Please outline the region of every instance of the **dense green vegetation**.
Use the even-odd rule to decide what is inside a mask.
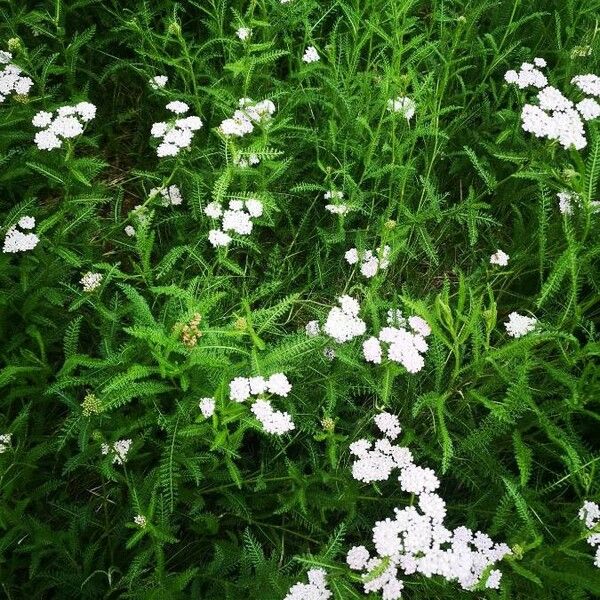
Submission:
[[[325,568],[332,599],[381,598],[381,593],[364,594],[361,576],[345,563],[352,546],[371,546],[372,526],[415,501],[396,481],[363,483],[353,478],[349,444],[377,433],[371,420],[383,410],[398,416],[403,430],[398,442],[410,449],[417,464],[435,469],[447,507],[446,526],[484,531],[513,552],[495,565],[503,574],[499,589],[464,590],[454,580],[401,573],[405,599],[509,598],[582,600],[600,595],[600,576],[579,510],[585,501],[600,502],[599,370],[600,262],[600,126],[594,119],[584,123],[587,146],[577,150],[522,130],[521,110],[536,94],[505,82],[505,73],[541,56],[548,81],[576,103],[584,96],[570,81],[576,75],[600,72],[599,1],[379,0],[48,0],[0,0],[0,47],[33,83],[28,94],[9,94],[0,107],[0,241],[22,217],[33,216],[39,242],[29,251],[0,253],[0,434],[10,434],[0,446],[0,598],[15,599],[87,598],[281,600],[309,568]],[[388,309],[422,317],[431,329],[422,369],[413,374],[394,361],[366,362],[361,343],[385,327]],[[265,433],[249,407],[229,397],[232,379],[284,372],[293,388],[286,397],[272,397],[273,407],[289,413],[296,428],[282,436]],[[36,147],[35,114],[86,101],[98,108],[83,132],[50,151]],[[229,246],[213,247],[206,206],[253,199],[263,204],[249,236],[233,233]],[[181,100],[204,124],[176,156],[158,156],[152,125],[175,117],[164,106]],[[357,300],[367,333],[342,344],[322,327],[344,293]],[[224,135],[218,126],[235,113],[240,98],[272,101],[276,110],[242,137]],[[390,246],[389,267],[368,278],[344,258],[348,249],[373,250]],[[509,337],[505,325],[512,311],[538,319],[534,330],[520,337]],[[327,191],[342,192],[349,212],[340,216],[325,209]],[[388,101],[402,96],[414,103],[414,117],[388,109]],[[172,204],[150,190],[176,185],[184,202]],[[101,274],[100,285],[86,292],[80,281],[86,272]],[[198,406],[201,398],[215,398],[215,415],[205,418]],[[125,461],[110,448],[118,440],[132,440]],[[511,256],[506,267],[489,263],[498,248]],[[307,336],[304,326],[314,319],[322,325],[319,335]],[[559,210],[558,193],[570,193],[570,210]],[[311,45],[321,59],[307,64],[302,57]],[[169,77],[164,88],[148,83],[159,74]]]

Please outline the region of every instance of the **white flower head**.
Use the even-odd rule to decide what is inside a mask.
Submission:
[[[236,32],[237,37],[242,41],[246,41],[247,40],[251,37],[252,31],[250,28],[246,27],[240,27]]]
[[[510,256],[501,250],[499,248],[495,253],[491,255],[490,260],[490,264],[501,266],[507,266]]]
[[[306,49],[304,54],[302,58],[303,62],[308,64],[316,62],[320,60],[320,56],[317,50],[314,46],[310,46],[306,48]]]
[[[215,402],[214,398],[204,397],[199,402],[199,408],[202,414],[205,418],[209,418],[214,414],[215,408]]]
[[[416,110],[416,106],[415,102],[411,99],[407,97],[397,97],[397,98],[388,100],[387,106],[387,110],[391,112],[398,113],[405,117],[407,121],[410,121],[414,115]]]
[[[537,324],[537,319],[534,317],[523,316],[516,312],[511,312],[509,315],[509,319],[505,324],[506,329],[509,336],[517,338],[521,337],[534,330]]]
[[[32,124],[40,130],[35,134],[34,141],[39,149],[49,151],[62,147],[62,140],[75,138],[83,133],[85,124],[95,118],[96,112],[96,106],[88,102],[81,102],[76,105],[69,105],[60,107],[57,111],[56,117],[52,112],[40,111],[32,118]]]
[[[101,284],[103,277],[102,273],[96,273],[87,271],[82,277],[80,281],[84,292],[88,293],[92,292],[98,288]]]
[[[26,233],[17,228],[29,230],[35,226],[35,218],[30,216],[22,216],[17,225],[13,225],[7,230],[4,241],[3,248],[3,253],[14,253],[23,252],[34,249],[39,242],[39,237],[35,234],[31,232]]]
[[[149,80],[149,84],[152,89],[157,90],[163,88],[167,85],[168,81],[168,77],[164,75],[158,75],[153,77]]]

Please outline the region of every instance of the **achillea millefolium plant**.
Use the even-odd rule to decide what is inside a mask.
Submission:
[[[495,1],[438,0],[0,0],[0,597],[10,599],[222,599],[232,600],[469,599],[582,600],[600,596],[600,368],[600,78],[599,0]]]

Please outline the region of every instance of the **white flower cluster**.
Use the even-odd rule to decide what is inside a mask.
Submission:
[[[10,52],[0,51],[0,65],[6,65],[0,72],[0,103],[3,103],[8,96],[13,92],[20,95],[27,95],[32,87],[33,81],[28,77],[21,76],[22,71],[19,67],[11,63],[12,55]]]
[[[305,329],[306,335],[309,337],[315,337],[319,335],[320,333],[320,326],[318,321],[316,320],[311,320],[306,324]]]
[[[177,206],[182,204],[183,198],[180,190],[177,185],[171,185],[168,187],[152,188],[149,193],[149,197],[153,198],[159,195],[161,196],[161,202],[163,206]]]
[[[132,441],[131,439],[125,439],[123,440],[119,440],[110,445],[105,443],[101,444],[101,451],[103,455],[108,455],[110,451],[114,454],[112,463],[121,465],[125,463],[128,452],[129,452]]]
[[[249,199],[244,201],[240,200],[230,200],[228,209],[224,210],[218,202],[211,202],[204,209],[204,213],[209,217],[213,219],[221,219],[221,224],[220,229],[210,229],[208,238],[213,247],[227,246],[232,240],[231,236],[226,232],[233,231],[241,235],[250,235],[253,228],[253,223],[252,219],[260,217],[263,213],[263,205],[261,201],[256,199]]]
[[[40,111],[33,117],[32,124],[36,127],[42,130],[36,133],[34,140],[38,148],[47,151],[62,147],[62,139],[69,139],[77,137],[83,133],[85,124],[95,118],[96,112],[96,105],[86,102],[82,102],[71,106],[63,106],[57,109],[55,117],[54,112]]]
[[[260,163],[260,158],[255,154],[251,154],[246,158],[242,156],[238,156],[233,159],[233,164],[241,168],[246,168],[256,165]]]
[[[215,400],[212,398],[206,397],[199,400],[199,408],[204,418],[210,418],[214,414],[215,408]]]
[[[538,320],[534,317],[528,317],[515,312],[509,314],[509,319],[505,324],[506,329],[509,336],[517,338],[521,337],[535,329]]]
[[[267,393],[286,398],[292,387],[284,373],[277,373],[272,375],[267,379],[261,376],[247,377],[237,377],[229,383],[230,398],[239,403],[243,402],[252,397]],[[261,423],[265,431],[272,434],[281,435],[296,428],[289,414],[273,409],[269,400],[259,399],[253,403],[251,410],[255,416]]]
[[[254,131],[254,124],[262,125],[269,122],[276,109],[273,101],[266,99],[255,103],[251,98],[241,98],[238,103],[240,108],[234,112],[233,117],[223,120],[219,126],[219,131],[224,135],[230,137],[242,137]]]
[[[585,501],[579,512],[579,517],[584,523],[588,530],[595,530],[587,538],[587,543],[596,548],[595,554],[594,565],[600,569],[600,507],[597,503],[589,501]]]
[[[342,191],[330,190],[325,193],[324,196],[325,200],[332,200],[335,202],[332,204],[328,204],[324,207],[327,211],[333,214],[344,215],[350,211],[350,207],[346,204],[340,201],[344,199],[344,194]]]
[[[559,210],[561,214],[568,215],[573,214],[574,207],[581,207],[582,202],[579,195],[571,192],[564,191],[562,192],[558,192],[557,195],[559,202]],[[590,200],[590,206],[592,211],[596,212],[600,211],[600,200]]]
[[[519,72],[510,69],[505,75],[505,79],[508,83],[517,85],[521,89],[532,86],[539,89],[537,96],[538,104],[525,104],[521,114],[522,126],[525,131],[532,133],[537,137],[556,140],[566,149],[573,147],[579,150],[585,147],[587,143],[583,122],[597,118],[600,114],[600,105],[594,98],[586,98],[575,104],[563,95],[561,91],[554,87],[549,85],[546,77],[539,69],[546,66],[545,59],[535,58],[533,63],[522,63]],[[600,78],[590,74],[577,76],[572,79],[572,83],[585,93],[591,95],[600,96]]]
[[[405,584],[398,577],[399,571],[407,575],[419,573],[428,577],[439,575],[450,581],[457,581],[465,589],[470,589],[478,583],[484,571],[512,552],[506,544],[495,544],[488,535],[461,526],[451,531],[444,525],[447,504],[435,491],[441,484],[432,470],[415,465],[410,450],[392,443],[401,431],[397,416],[387,413],[375,416],[375,423],[385,436],[374,443],[362,438],[350,446],[351,453],[357,457],[352,467],[353,478],[366,483],[387,480],[395,468],[400,471],[399,481],[402,491],[416,495],[419,505],[394,509],[395,517],[376,522],[372,530],[372,541],[377,553],[372,557],[366,546],[354,546],[348,551],[346,559],[351,570],[363,571],[364,593],[381,591],[383,600],[398,600]],[[501,572],[496,569],[490,571],[485,584],[487,588],[499,588]]]
[[[31,232],[25,233],[17,229],[17,225],[13,225],[7,230],[4,241],[3,250],[4,253],[14,253],[26,251],[33,249],[39,243],[39,237],[35,234]],[[35,218],[30,216],[23,216],[18,223],[18,228],[25,230],[29,230],[35,228]]]
[[[494,265],[503,266],[507,266],[510,256],[501,250],[499,248],[495,253],[491,255],[490,259],[490,263]]]
[[[373,336],[363,342],[363,354],[366,361],[379,364],[383,361],[383,349],[382,342],[388,344],[387,353],[387,358],[402,365],[410,373],[418,373],[424,366],[424,359],[422,354],[428,350],[428,345],[425,339],[432,331],[426,321],[420,317],[415,316],[405,319],[400,311],[388,313],[388,321],[391,325],[382,329],[377,337]]]
[[[6,433],[4,434],[0,434],[0,454],[4,453],[5,452],[9,449],[11,442],[12,438],[12,434],[10,433]]]
[[[389,267],[389,255],[391,251],[390,246],[386,245],[382,248],[377,248],[376,254],[372,250],[367,250],[359,254],[359,252],[356,248],[352,248],[345,253],[345,260],[351,265],[357,264],[360,260],[360,270],[363,276],[370,278],[374,277],[380,269],[384,270]]]
[[[86,272],[82,277],[80,281],[84,292],[92,292],[98,288],[101,284],[103,278],[103,274],[91,272]]]
[[[145,528],[147,524],[147,518],[143,515],[139,515],[139,514],[134,517],[134,523],[141,528]]]
[[[152,89],[157,90],[165,87],[168,81],[168,77],[163,75],[158,75],[153,77],[149,80],[149,84]]]
[[[201,119],[197,116],[190,116],[186,117],[179,117],[166,122],[157,122],[152,125],[151,132],[151,136],[162,140],[157,149],[157,157],[175,156],[184,148],[188,148],[191,144],[195,131],[199,130],[203,125]],[[189,111],[189,107],[186,103],[179,101],[172,101],[166,105],[166,109],[176,115],[184,115]]]
[[[240,27],[236,32],[237,37],[242,41],[246,41],[247,40],[251,37],[252,31],[250,28],[246,27]]]
[[[364,334],[366,330],[366,324],[358,315],[360,308],[358,301],[347,295],[343,295],[338,298],[339,307],[333,307],[330,311],[323,329],[325,333],[339,343],[347,342],[354,338]]]
[[[326,578],[327,572],[322,569],[310,569],[307,573],[309,584],[299,583],[293,585],[283,600],[328,600],[332,597],[332,593],[327,588]]]
[[[317,50],[314,46],[310,46],[306,48],[306,49],[304,54],[302,58],[303,62],[308,64],[319,61],[320,57]]]
[[[397,97],[397,98],[388,100],[387,106],[387,110],[391,112],[398,113],[402,114],[408,122],[415,115],[416,106],[413,100],[407,97]]]
[[[594,74],[587,74],[583,75],[579,75],[572,78],[571,82],[580,89],[583,93],[593,96],[600,97],[600,77]]]

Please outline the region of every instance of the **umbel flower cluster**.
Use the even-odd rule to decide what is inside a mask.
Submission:
[[[239,200],[233,199],[229,202],[228,208],[225,211],[218,202],[211,202],[204,209],[204,213],[211,218],[216,220],[220,220],[220,229],[210,229],[208,238],[213,247],[218,247],[227,246],[231,243],[232,239],[228,232],[232,231],[240,235],[248,236],[252,231],[253,227],[253,223],[252,219],[262,216],[263,212],[263,205],[261,201],[256,199]]]
[[[537,324],[537,319],[534,317],[528,317],[512,311],[509,315],[509,319],[505,324],[506,330],[509,336],[517,338],[521,337],[534,330]]]
[[[537,104],[524,104],[521,115],[522,126],[525,131],[532,133],[537,137],[556,140],[566,149],[573,147],[579,150],[587,145],[584,122],[600,117],[600,105],[594,98],[588,97],[581,100],[576,104],[565,96],[559,89],[548,84],[547,76],[540,70],[546,66],[546,61],[541,58],[535,58],[533,63],[523,63],[518,72],[510,69],[505,75],[505,81],[522,89],[533,87],[538,89]],[[575,76],[571,81],[580,91],[589,96],[600,97],[600,78],[592,74]]]
[[[249,98],[241,98],[238,103],[239,109],[235,111],[233,117],[223,120],[218,129],[224,136],[231,137],[242,137],[254,131],[254,125],[265,125],[270,121],[276,109],[272,101],[267,99],[257,102]]]
[[[407,97],[397,97],[397,98],[388,100],[387,106],[387,110],[394,113],[399,113],[406,118],[407,122],[411,120],[415,113],[416,107],[415,102],[411,99]]]
[[[4,434],[0,434],[0,454],[5,453],[10,447],[12,438],[12,434],[10,433],[6,433]]]
[[[162,140],[156,150],[158,157],[176,156],[181,150],[190,146],[195,132],[203,126],[201,119],[197,116],[182,117],[189,111],[189,107],[186,103],[179,101],[172,101],[165,106],[167,110],[178,116],[166,122],[157,122],[152,125],[151,132],[152,137]]]
[[[389,257],[391,250],[390,246],[386,245],[382,248],[378,247],[376,253],[370,250],[362,252],[355,248],[352,248],[345,253],[345,259],[351,266],[360,262],[360,270],[363,276],[370,278],[374,277],[380,269],[385,271],[389,266]]]
[[[13,225],[7,230],[4,241],[3,248],[3,253],[14,253],[27,251],[35,248],[39,241],[39,237],[32,232],[26,232],[21,230],[32,230],[35,226],[35,218],[31,216],[24,216],[19,220],[17,225]]]
[[[103,443],[101,447],[102,456],[111,454],[113,458],[112,462],[115,464],[124,465],[132,443],[132,439],[122,439],[110,444]]]
[[[358,315],[360,310],[360,306],[357,300],[347,295],[343,295],[338,298],[339,307],[333,307],[330,311],[323,329],[325,333],[334,339],[337,343],[344,343],[364,334],[366,330],[366,324]]]
[[[284,600],[329,600],[332,596],[331,591],[327,589],[326,572],[324,569],[311,569],[307,572],[308,584],[298,582],[291,587]]]
[[[387,345],[387,359],[400,364],[410,373],[418,373],[424,366],[424,359],[422,354],[428,350],[428,345],[425,339],[431,332],[429,325],[421,317],[415,316],[405,319],[400,312],[389,313],[388,320],[389,326],[382,329],[377,337],[373,336],[363,342],[363,354],[366,361],[378,364],[382,362],[385,345]]]
[[[589,501],[585,501],[579,512],[579,517],[584,523],[586,528],[591,532],[587,537],[588,544],[595,548],[596,548],[594,561],[594,565],[600,569],[600,507],[597,503]]]
[[[490,264],[501,266],[507,266],[510,258],[508,254],[503,251],[499,249],[494,253],[490,257]]]
[[[257,396],[269,394],[286,398],[292,387],[284,373],[275,373],[267,379],[261,376],[247,377],[237,377],[229,383],[230,398],[240,403]],[[295,427],[290,415],[286,412],[279,411],[273,408],[269,400],[259,398],[254,401],[251,407],[252,412],[267,433],[281,435],[294,429]]]
[[[11,93],[24,96],[28,95],[30,90],[33,85],[33,81],[28,77],[21,75],[22,71],[19,67],[11,63],[12,55],[10,52],[0,51],[0,65],[5,65],[0,72],[0,103],[3,103]]]
[[[352,443],[349,450],[356,458],[352,468],[353,478],[366,483],[388,480],[394,470],[399,470],[400,474],[398,478],[402,491],[414,495],[417,501],[415,505],[394,509],[394,516],[375,523],[372,532],[372,542],[376,552],[373,556],[365,546],[353,546],[346,555],[349,568],[362,572],[365,593],[381,591],[383,600],[396,600],[401,597],[404,584],[398,573],[409,575],[418,573],[427,577],[438,575],[449,581],[457,581],[463,589],[471,589],[478,584],[484,572],[490,570],[484,586],[495,589],[499,587],[501,571],[489,568],[512,552],[506,544],[495,544],[489,536],[479,531],[474,532],[463,525],[452,530],[445,526],[446,504],[436,492],[440,483],[433,470],[417,466],[409,449],[392,443],[401,432],[398,417],[385,412],[375,417],[375,424],[384,435],[374,443],[364,438]]]
[[[328,190],[324,195],[324,200],[331,200],[335,203],[326,204],[325,209],[332,214],[344,215],[350,211],[350,208],[347,204],[342,202],[344,195],[343,191],[336,190]]]
[[[87,271],[82,277],[80,281],[84,292],[90,293],[97,289],[101,284],[103,277],[101,273],[96,273]]]
[[[33,117],[32,124],[41,130],[36,133],[34,140],[39,149],[50,151],[62,147],[63,140],[75,138],[84,132],[85,124],[95,118],[96,112],[96,106],[88,102],[81,102],[75,105],[66,105],[58,108],[56,112],[40,111]]]
[[[560,213],[568,216],[572,214],[575,208],[581,208],[582,204],[581,197],[575,193],[567,191],[557,192],[557,196],[559,203],[559,209]],[[600,200],[590,200],[590,207],[594,213],[600,211]]]
[[[149,193],[149,198],[153,198],[160,196],[162,206],[177,206],[183,204],[183,197],[178,185],[171,185],[167,187],[162,187],[152,188]]]

